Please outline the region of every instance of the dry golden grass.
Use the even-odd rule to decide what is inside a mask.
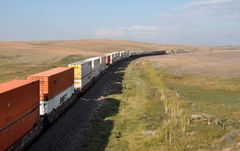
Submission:
[[[170,70],[174,74],[177,76],[199,76],[208,77],[235,78],[240,76],[240,49],[238,50],[224,50],[204,51],[200,51],[192,53],[181,54],[175,55],[169,55],[162,57],[157,57],[159,56],[146,58],[144,59],[149,59],[155,61],[157,61],[162,68],[165,68]]]
[[[234,151],[240,149],[240,96],[239,77],[233,78],[230,76],[218,78],[214,77],[220,73],[218,71],[215,75],[212,70],[216,65],[225,64],[225,62],[214,62],[209,69],[211,72],[208,77],[203,77],[202,74],[195,74],[191,76],[184,76],[180,74],[173,74],[178,67],[169,69],[169,63],[175,60],[169,60],[167,64],[165,58],[170,58],[173,56],[161,56],[159,57],[148,57],[144,59],[138,59],[131,63],[125,71],[123,82],[123,90],[121,93],[107,96],[119,103],[105,105],[98,113],[96,117],[93,121],[94,133],[90,135],[83,150],[96,150],[102,146],[108,151],[129,150],[164,151],[168,150],[175,151],[197,151],[202,150],[206,151],[219,150],[229,150]],[[109,137],[109,123],[114,123]],[[208,57],[198,61],[199,64],[205,63]],[[117,113],[109,115],[110,109],[114,109]],[[190,60],[199,55],[188,55]],[[177,58],[174,64],[182,63]],[[188,60],[185,66],[193,64]],[[216,55],[218,59],[224,56],[222,53],[220,56]],[[189,75],[194,70],[188,70]],[[225,55],[229,59],[228,52]],[[103,144],[107,144],[106,149]],[[216,58],[210,55],[212,59]],[[177,56],[181,58],[183,55]]]
[[[189,46],[175,45],[164,45],[147,43],[139,42],[126,41],[106,40],[78,40],[74,41],[44,41],[22,42],[0,42],[0,82],[18,78],[24,78],[26,75],[44,70],[57,66],[61,66],[71,62],[92,56],[96,56],[101,55],[107,52],[127,50],[159,50],[176,51],[183,50],[188,51],[203,50],[203,48],[193,47]]]
[[[178,45],[164,45],[148,43],[140,42],[125,41],[107,40],[78,40],[74,41],[49,41],[21,42],[4,42],[0,43],[0,55],[14,56],[18,54],[22,56],[26,55],[26,57],[32,56],[32,55],[36,54],[41,56],[52,57],[52,55],[56,57],[70,55],[74,55],[79,54],[85,56],[99,55],[103,53],[104,52],[119,51],[126,50],[165,50],[172,51],[181,50],[190,51],[199,50],[199,49],[203,50],[204,48],[190,46]],[[45,55],[48,54],[47,56]]]

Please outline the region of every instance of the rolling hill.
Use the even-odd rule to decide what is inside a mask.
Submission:
[[[190,51],[203,50],[207,48],[193,47],[194,46],[175,45],[165,45],[149,43],[128,41],[108,40],[75,40],[73,41],[40,41],[18,42],[0,42],[0,83],[12,79],[23,78],[27,75],[44,70],[58,66],[62,66],[74,61],[93,56],[101,55],[107,52],[115,51],[130,50],[156,50],[179,51]]]

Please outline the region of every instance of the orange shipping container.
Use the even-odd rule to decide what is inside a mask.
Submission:
[[[74,69],[69,67],[60,67],[56,68],[46,71],[32,75],[28,76],[27,79],[30,80],[40,80],[40,101],[46,101],[53,98],[54,97],[60,93],[74,84]]]
[[[34,128],[34,124],[38,122],[40,117],[39,114],[39,107],[36,107],[36,108],[28,113],[24,116],[19,119],[10,125],[1,130],[0,131],[0,151],[1,151],[5,150],[13,145],[22,138],[29,132]]]
[[[32,129],[34,125],[40,118],[39,113],[39,81],[16,80],[0,84],[0,150],[4,150],[12,145],[18,140],[23,137],[26,133]]]
[[[39,81],[18,80],[15,80],[1,84],[0,85],[0,128],[12,122],[18,118],[25,113],[34,108],[34,107],[39,105]]]

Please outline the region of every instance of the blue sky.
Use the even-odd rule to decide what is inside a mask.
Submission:
[[[121,1],[113,0],[37,0],[0,0],[0,41],[46,40],[60,40],[83,39],[118,39],[140,41],[164,43],[208,45],[224,45],[229,44],[240,45],[240,0],[119,0]]]

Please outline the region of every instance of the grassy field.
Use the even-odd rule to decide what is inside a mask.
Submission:
[[[180,52],[184,51],[192,53],[172,55],[157,57],[149,57],[137,60],[130,64],[125,73],[122,85],[123,91],[118,94],[106,96],[106,103],[98,111],[92,121],[92,131],[85,143],[81,148],[83,150],[103,150],[116,151],[123,150],[142,151],[177,150],[189,151],[196,150],[240,150],[240,54],[237,47],[221,47],[207,48],[173,45],[163,45],[124,41],[98,40],[83,40],[79,41],[58,41],[36,42],[12,42],[0,43],[0,83],[12,79],[21,79],[30,74],[59,66],[64,66],[69,63],[89,57],[103,54],[107,52],[123,50],[166,50],[170,52]]]
[[[188,46],[174,45],[164,45],[147,43],[139,42],[123,41],[111,40],[78,40],[74,41],[44,41],[22,42],[0,42],[0,82],[4,82],[13,79],[22,79],[29,74],[30,74],[48,69],[58,66],[62,66],[75,61],[94,56],[98,56],[103,54],[107,52],[127,50],[157,50],[180,51],[193,51],[204,48]]]
[[[85,150],[98,150],[121,151],[130,150],[134,151],[141,150],[151,151],[168,150],[184,151],[201,150],[240,150],[240,78],[234,74],[230,76],[225,76],[217,78],[215,73],[210,76],[203,76],[200,74],[184,74],[177,72],[174,73],[174,68],[167,68],[170,64],[166,62],[164,68],[157,60],[150,58],[138,60],[131,64],[125,72],[123,87],[123,93],[107,96],[108,99],[119,100],[107,104],[101,109],[97,113],[93,122],[93,132],[86,142]],[[112,131],[109,135],[109,127],[106,126],[106,122],[113,123]],[[117,114],[111,114],[111,111],[116,111],[115,107],[119,110]],[[161,60],[161,56],[157,59]],[[194,71],[188,70],[192,73]]]

